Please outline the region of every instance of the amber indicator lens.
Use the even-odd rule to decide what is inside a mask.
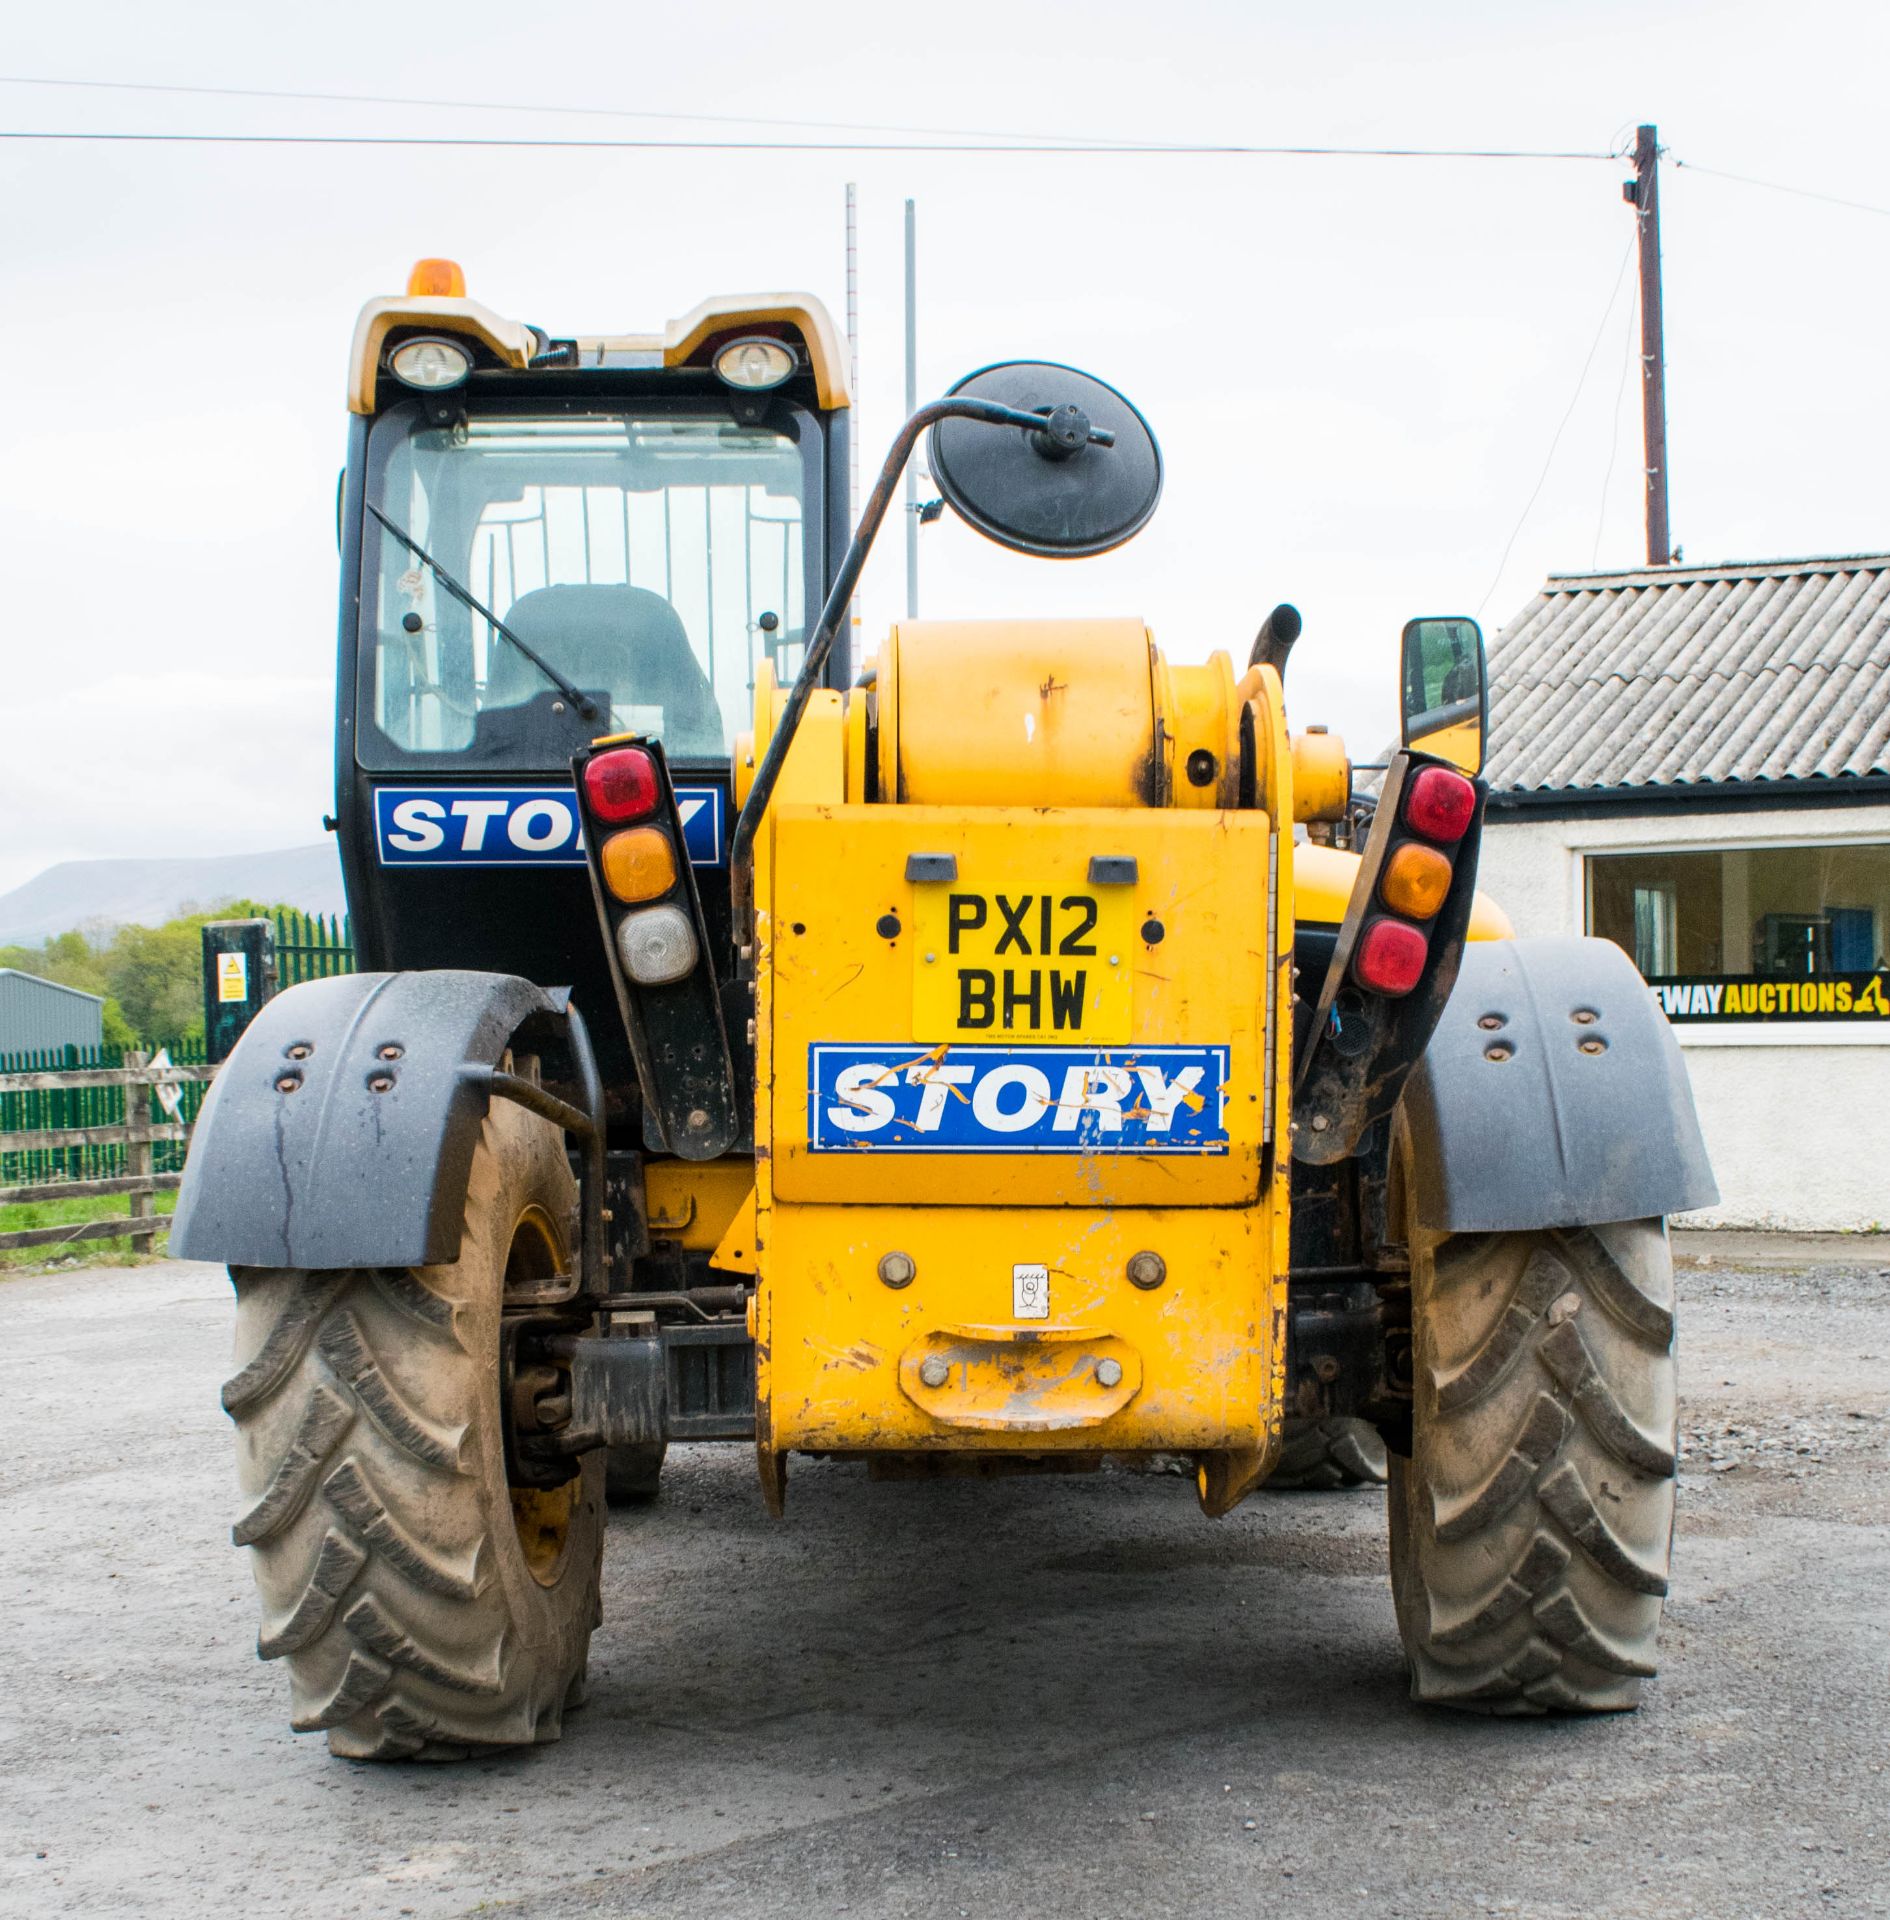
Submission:
[[[639,827],[616,833],[604,842],[599,857],[606,886],[617,901],[632,905],[658,898],[674,886],[677,876],[675,854],[666,836],[655,827]]]
[[[1415,920],[1429,920],[1441,907],[1450,886],[1452,871],[1450,860],[1435,848],[1408,841],[1391,852],[1379,885],[1382,902],[1394,911]]]
[[[583,778],[589,807],[598,819],[609,824],[621,824],[647,817],[656,810],[661,795],[654,759],[644,749],[620,748],[595,755],[585,766]]]
[[[1360,936],[1352,962],[1352,973],[1359,984],[1371,992],[1387,996],[1398,996],[1409,993],[1421,979],[1427,959],[1427,944],[1420,930],[1402,921],[1382,917],[1369,922]]]
[[[1442,767],[1428,766],[1419,770],[1407,787],[1401,811],[1405,825],[1434,840],[1449,843],[1459,840],[1467,829],[1475,812],[1476,790],[1471,781],[1460,774]]]

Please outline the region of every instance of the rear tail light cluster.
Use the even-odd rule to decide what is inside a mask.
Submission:
[[[683,877],[681,858],[670,829],[664,782],[653,754],[641,746],[619,746],[599,751],[585,762],[581,776],[585,808],[593,827],[615,828],[596,843],[596,860],[603,887],[614,906],[635,910],[613,917],[616,950],[627,976],[639,986],[665,985],[688,977],[701,958],[693,918],[685,905],[672,899]]]
[[[1378,878],[1376,910],[1360,931],[1350,965],[1356,983],[1370,993],[1391,997],[1408,994],[1420,983],[1430,956],[1426,926],[1444,905],[1454,875],[1455,849],[1475,818],[1478,791],[1472,781],[1448,767],[1431,764],[1416,769],[1405,782],[1394,819],[1381,825],[1394,835]]]
[[[661,785],[653,757],[643,748],[623,747],[600,752],[584,766],[584,788],[590,809],[600,822],[615,825],[645,819],[657,811],[661,800]]]

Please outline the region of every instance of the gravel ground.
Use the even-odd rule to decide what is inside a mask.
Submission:
[[[985,1916],[1470,1915],[1706,1920],[1889,1913],[1890,1252],[1868,1245],[1810,1250],[1818,1265],[1732,1263],[1692,1236],[1681,1272],[1685,1465],[1664,1671],[1639,1715],[1591,1722],[1494,1722],[1422,1713],[1404,1700],[1377,1494],[1265,1496],[1209,1524],[1182,1481],[1116,1475],[944,1485],[869,1485],[857,1469],[796,1462],[786,1523],[767,1522],[742,1449],[678,1449],[657,1507],[613,1521],[590,1704],[556,1747],[445,1770],[353,1767],[286,1729],[286,1684],[253,1658],[254,1606],[247,1569],[225,1539],[234,1499],[230,1431],[215,1402],[229,1347],[229,1288],[218,1270],[175,1263],[13,1280],[0,1285],[0,1404],[7,1408],[0,1509],[12,1548],[0,1569],[0,1913],[319,1915]]]

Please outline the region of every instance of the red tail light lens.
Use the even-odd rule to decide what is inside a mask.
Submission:
[[[1450,843],[1462,838],[1475,812],[1476,792],[1471,780],[1444,767],[1430,766],[1419,769],[1406,790],[1401,813],[1406,826],[1436,841]]]
[[[1381,917],[1368,923],[1357,942],[1351,968],[1358,983],[1372,993],[1397,997],[1409,993],[1418,983],[1424,971],[1428,953],[1426,940],[1419,930],[1403,921]]]
[[[641,819],[655,811],[660,800],[660,786],[654,761],[648,753],[637,747],[615,749],[595,756],[584,767],[585,792],[592,812],[603,822],[617,824]]]

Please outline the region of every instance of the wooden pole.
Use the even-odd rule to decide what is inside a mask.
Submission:
[[[144,1182],[130,1191],[130,1215],[134,1222],[150,1224],[134,1225],[130,1237],[134,1254],[147,1257],[152,1252],[155,1229],[155,1199],[151,1182],[154,1170],[151,1110],[151,1082],[141,1077],[125,1088],[125,1115],[127,1127],[126,1175]],[[126,1055],[126,1065],[140,1070],[148,1066],[149,1055],[141,1051]]]
[[[1636,178],[1625,187],[1626,195],[1637,210],[1643,377],[1643,417],[1647,561],[1651,567],[1671,564],[1673,549],[1669,519],[1667,440],[1658,185],[1658,139],[1655,125],[1640,125],[1634,155]]]

